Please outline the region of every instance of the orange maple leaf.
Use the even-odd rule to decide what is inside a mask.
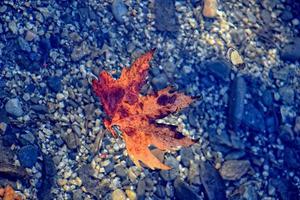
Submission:
[[[140,89],[145,83],[149,67],[149,63],[153,56],[155,50],[151,50],[138,58],[134,62],[130,68],[123,67],[120,78],[116,80],[105,71],[100,72],[98,80],[93,80],[93,90],[99,98],[109,119],[104,120],[105,127],[110,130],[115,137],[118,135],[114,128],[116,125],[122,133],[122,136],[125,142],[128,153],[136,166],[140,167],[139,160],[152,169],[157,168],[166,170],[171,168],[162,163],[149,151],[149,146],[152,145],[162,150],[172,150],[179,146],[187,146],[192,145],[194,141],[184,136],[176,130],[175,126],[156,123],[155,119],[160,119],[189,105],[194,99],[181,93],[171,92],[171,88],[169,87],[152,94],[145,96],[140,95]]]
[[[0,188],[0,199],[7,200],[22,200],[22,197],[15,193],[14,189],[10,186],[8,185],[4,188]]]

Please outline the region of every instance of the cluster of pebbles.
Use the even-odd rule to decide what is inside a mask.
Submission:
[[[197,0],[154,0],[148,1],[116,0],[74,0],[22,1],[2,0],[0,7],[0,188],[10,185],[25,199],[111,199],[115,200],[136,199],[262,199],[266,200],[277,199],[287,200],[300,198],[300,99],[300,31],[300,3],[292,0],[233,1]],[[143,94],[159,90],[170,84],[189,95],[203,97],[181,113],[167,117],[162,122],[178,125],[183,133],[199,141],[190,148],[182,148],[175,152],[162,152],[154,149],[153,153],[173,169],[168,171],[151,170],[146,167],[137,169],[128,156],[122,138],[115,138],[103,128],[104,111],[91,88],[91,80],[103,69],[117,78],[123,66],[130,66],[134,59],[152,48],[157,49],[152,61],[147,85],[141,90]]]

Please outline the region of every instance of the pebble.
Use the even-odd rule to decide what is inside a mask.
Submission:
[[[85,41],[83,41],[79,46],[75,46],[73,49],[72,53],[71,54],[71,59],[74,61],[78,61],[82,59],[84,57],[90,54],[91,52],[90,48],[87,42]]]
[[[127,189],[126,191],[125,189],[125,192],[127,196],[129,199],[130,200],[136,200],[137,198],[137,197],[136,193],[132,190]]]
[[[224,162],[220,170],[220,174],[224,180],[239,180],[242,176],[246,174],[250,167],[250,162],[247,160],[228,160]]]
[[[119,189],[117,189],[113,191],[112,194],[112,200],[126,200],[126,195],[123,190]]]
[[[23,115],[24,113],[23,108],[22,110],[22,106],[18,98],[11,98],[13,99],[9,99],[5,105],[5,108],[6,112],[16,117],[19,117]]]
[[[138,181],[136,192],[138,199],[144,198],[144,197],[146,190],[146,184],[145,179],[141,179],[140,181],[139,179],[139,183]]]
[[[165,161],[165,165],[169,166],[172,168],[169,170],[161,170],[160,173],[161,177],[166,181],[171,181],[175,179],[177,177],[179,172],[178,167],[179,169],[179,164],[177,160],[173,157],[168,157]]]
[[[13,34],[17,34],[17,26],[16,22],[12,20],[12,21],[9,22],[8,26],[10,30],[11,30]]]
[[[127,176],[126,169],[122,164],[119,164],[115,166],[116,175],[123,178]]]
[[[215,18],[217,14],[217,0],[204,0],[203,16],[210,18]]]
[[[168,81],[168,79],[166,75],[165,74],[161,74],[159,75],[154,77],[151,82],[155,90],[160,90],[166,87],[167,87]]]
[[[155,0],[154,3],[155,26],[159,31],[175,32],[178,31],[178,27],[179,28],[177,19],[176,14],[175,1],[173,0]]]
[[[20,162],[21,166],[29,168],[33,167],[37,161],[38,153],[38,148],[36,146],[32,145],[27,145],[25,146],[24,146],[19,150],[17,154],[18,154],[18,158]]]
[[[76,149],[78,145],[79,140],[76,134],[73,133],[75,132],[67,132],[69,133],[64,133],[62,136],[62,138],[65,142],[68,148],[72,150]]]
[[[128,12],[128,10],[124,2],[122,1],[124,0],[114,0],[112,3],[112,12],[117,22],[122,23],[124,23],[124,17]]]
[[[32,41],[37,37],[35,33],[31,31],[27,31],[26,33],[25,40],[30,42],[31,41]]]
[[[230,87],[229,104],[229,110],[228,114],[229,116],[229,120],[230,126],[234,129],[236,129],[241,123],[243,118],[244,112],[244,102],[247,89],[247,86],[245,81],[243,77],[241,76],[237,76],[233,81]]]
[[[194,158],[194,156],[191,148],[182,148],[180,151],[181,161],[183,165],[183,166],[187,167],[191,164],[190,163]]]

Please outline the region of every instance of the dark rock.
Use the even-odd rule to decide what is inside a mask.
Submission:
[[[247,86],[245,81],[243,77],[239,76],[240,77],[236,77],[230,87],[229,106],[229,110],[228,117],[231,128],[235,129],[239,127],[243,118],[244,112],[244,105],[245,95],[247,90]]]
[[[9,117],[8,119],[7,113],[5,109],[0,109],[0,122],[5,122],[3,123],[9,124],[10,122]]]
[[[293,18],[293,14],[289,9],[285,8],[281,14],[280,16],[282,20],[286,22],[290,22]]]
[[[245,152],[241,150],[234,150],[236,151],[232,151],[226,155],[224,159],[227,160],[236,160],[241,158],[245,156]]]
[[[152,179],[153,178],[146,177],[145,179],[146,187],[146,191],[150,192],[154,190],[155,183],[154,182]]]
[[[47,81],[47,84],[48,86],[52,91],[57,93],[57,92],[61,91],[62,88],[61,83],[61,77],[55,76],[51,77],[49,77]]]
[[[225,191],[225,187],[223,182],[219,174],[213,166],[207,162],[201,162],[200,165],[200,173],[201,181],[205,189],[206,193],[207,196],[209,200],[217,200],[215,199],[221,200],[225,200],[226,198]]]
[[[31,109],[40,114],[44,114],[48,113],[48,107],[46,105],[42,104],[37,104],[39,105],[33,105],[32,104]]]
[[[21,148],[18,152],[18,158],[20,162],[23,167],[27,167],[30,168],[34,166],[37,161],[38,153],[38,148],[36,146],[32,145],[28,145],[21,147]]]
[[[34,92],[36,88],[37,87],[33,84],[28,84],[25,89],[24,92],[32,94],[33,92],[34,94]]]
[[[224,162],[220,170],[220,174],[224,180],[237,180],[241,178],[244,174],[246,174],[250,167],[250,162],[247,160],[229,160]]]
[[[166,196],[165,187],[159,184],[160,185],[156,185],[156,189],[155,193],[158,197],[163,198]]]
[[[115,162],[113,161],[112,161],[106,166],[105,167],[105,173],[107,173],[107,174],[113,171],[115,167],[113,166],[115,166]]]
[[[189,185],[179,179],[176,179],[174,183],[175,193],[175,197],[178,199],[182,199],[195,200],[199,200],[201,199],[195,191],[193,191]]]
[[[173,157],[168,157],[165,162],[165,165],[169,166],[172,168],[169,170],[161,170],[160,173],[161,177],[166,181],[171,181],[175,179],[178,175],[179,171],[178,169],[179,165],[178,161]]]
[[[155,22],[155,26],[159,31],[163,31],[174,32],[178,31],[179,27],[178,23],[175,12],[176,14],[175,1],[173,0],[155,0],[154,5]]]
[[[299,197],[299,189],[296,189],[294,185],[287,180],[286,180],[283,178],[273,178],[270,180],[270,184],[274,186],[278,192],[282,200],[293,200],[296,196],[296,200],[298,195]]]
[[[166,75],[165,74],[161,74],[159,75],[154,77],[151,82],[155,90],[160,90],[166,87],[168,83],[168,79]]]
[[[264,133],[266,130],[264,119],[264,118],[263,114],[252,104],[250,103],[245,106],[245,111],[243,116],[243,120],[242,121],[244,125],[256,131],[259,131]]]
[[[6,129],[5,133],[3,137],[3,145],[7,147],[9,147],[13,144],[16,144],[17,143],[17,139],[16,134],[9,125]]]
[[[18,98],[12,98],[14,99],[9,99],[5,105],[5,108],[6,112],[16,117],[19,117],[23,115],[24,114],[24,110],[23,112],[22,106]]]
[[[300,168],[300,164],[299,162],[300,156],[298,152],[293,149],[288,147],[287,146],[284,150],[284,162],[287,167],[291,169],[298,169]]]
[[[53,48],[59,48],[60,44],[60,38],[59,34],[54,34],[50,36],[50,43]]]
[[[229,81],[230,76],[231,66],[228,62],[224,60],[218,59],[219,60],[212,61],[205,63],[206,69],[217,78],[218,78],[224,81]]]
[[[39,45],[39,49],[41,53],[42,57],[42,61],[45,62],[46,62],[49,56],[50,50],[52,49],[50,40],[48,39],[50,38],[44,38],[40,40]]]
[[[282,60],[286,61],[290,61],[293,62],[299,60],[300,60],[300,38],[294,38],[293,42],[291,44],[287,44],[282,50],[281,52],[281,56]]]
[[[191,148],[181,148],[180,153],[181,159],[181,163],[182,161],[183,166],[188,167],[190,165],[190,161],[194,159],[194,156]]]
[[[263,102],[265,106],[269,107],[273,106],[274,99],[273,96],[273,92],[270,90],[268,89],[264,91],[262,97],[262,102]]]
[[[128,10],[125,4],[122,0],[114,0],[112,4],[112,12],[117,22],[121,23],[125,22],[124,21],[123,17],[127,15]]]

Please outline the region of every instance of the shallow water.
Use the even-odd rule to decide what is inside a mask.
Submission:
[[[23,1],[2,0],[0,6],[0,199],[9,193],[3,189],[9,185],[21,199],[109,199],[118,200],[127,199],[244,199],[285,200],[300,199],[300,118],[299,111],[300,83],[299,79],[300,43],[299,31],[300,25],[300,2],[291,0],[281,1],[249,1],[179,0],[160,0],[144,1],[122,0],[91,0],[87,1],[73,0]],[[96,90],[92,88],[92,80],[104,80],[97,75],[105,70],[115,79],[122,79],[121,72],[125,67],[130,67],[135,60],[151,49],[155,49],[144,85],[135,83],[139,76],[130,77],[127,81],[142,87],[133,96],[138,99],[171,86],[174,91],[193,97],[200,97],[181,111],[173,98],[157,101],[160,105],[177,107],[162,119],[132,120],[130,112],[122,115],[129,123],[104,125],[104,119],[114,122],[117,114],[108,113],[118,104],[115,95],[108,95],[106,101],[110,109],[105,108],[105,101],[98,98],[110,89]],[[162,151],[150,145],[151,152],[165,165],[170,166],[171,170],[149,169],[149,156],[139,168],[134,164],[131,150],[127,151],[124,139],[133,137],[126,128],[137,128],[136,133],[146,137],[142,140],[132,139],[133,149],[139,149],[153,131],[148,124],[162,128],[166,123],[177,128],[172,139],[165,137],[166,133],[159,128],[154,139],[163,138],[169,144],[183,135],[194,140],[195,144],[174,150]],[[137,111],[138,116],[150,117],[145,108]],[[146,108],[156,109],[158,105],[154,103]],[[133,113],[138,107],[130,107]],[[135,103],[122,102],[127,106]],[[126,87],[126,96],[131,87]],[[156,118],[162,118],[161,112]]]

